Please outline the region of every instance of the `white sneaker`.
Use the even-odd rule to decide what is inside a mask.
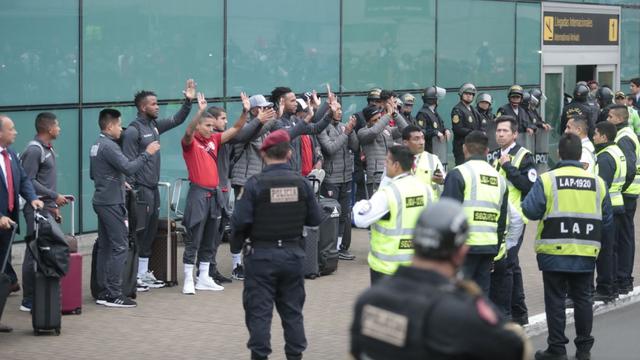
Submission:
[[[215,291],[220,291],[225,290],[223,286],[217,284],[211,277],[207,276],[205,277],[199,276],[196,282],[195,288],[196,290]]]
[[[182,291],[183,294],[188,295],[195,295],[196,293],[193,281],[187,280],[185,280],[184,283]]]
[[[152,289],[165,287],[166,284],[164,282],[157,279],[155,277],[151,271],[146,271],[148,272],[142,274],[142,275],[138,276],[139,281],[143,284]]]
[[[136,291],[139,292],[147,292],[149,291],[149,287],[139,278],[137,278],[137,282]]]

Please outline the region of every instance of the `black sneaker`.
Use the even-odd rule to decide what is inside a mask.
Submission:
[[[579,360],[589,360],[591,359],[591,355],[589,351],[577,351],[576,354],[576,359]]]
[[[340,260],[353,260],[357,257],[355,255],[351,254],[348,250],[344,249],[342,249],[338,251],[338,255]]]
[[[232,275],[231,273],[232,278],[236,280],[243,281],[244,279],[244,270],[242,265],[237,265],[232,271]]]
[[[568,358],[566,354],[560,354],[552,353],[547,350],[538,350],[535,354],[535,359],[538,360],[568,360]]]
[[[616,296],[614,295],[609,295],[598,293],[596,293],[593,298],[593,300],[594,302],[599,301],[606,303],[614,302],[616,300]]]
[[[106,301],[105,297],[103,296],[98,296],[98,298],[96,300],[96,304],[99,305],[105,305]]]
[[[528,314],[523,314],[525,315],[514,317],[512,317],[512,322],[513,322],[522,326],[528,325],[529,321],[528,318]]]
[[[222,283],[232,283],[232,279],[228,278],[223,275],[216,269],[209,271],[210,274],[209,274],[213,280],[221,284]]]
[[[106,297],[104,305],[108,307],[131,308],[136,307],[137,303],[131,299],[123,295],[120,296],[115,298]]]

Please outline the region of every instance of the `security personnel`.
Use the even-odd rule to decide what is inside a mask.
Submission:
[[[425,138],[425,150],[434,154],[433,143],[435,141],[445,142],[450,140],[452,135],[450,130],[446,128],[443,120],[437,111],[437,107],[441,98],[446,94],[445,90],[436,86],[432,86],[425,89],[422,97],[423,105],[416,115],[416,121],[418,126],[424,130]],[[449,162],[445,159],[440,158],[441,162],[445,165]]]
[[[625,212],[622,190],[625,182],[627,169],[626,159],[622,151],[614,142],[617,132],[615,125],[605,121],[597,123],[594,133],[594,138],[597,154],[597,175],[604,180],[608,190],[611,202],[615,229],[622,228],[624,222]],[[617,289],[615,285],[616,276],[617,248],[616,244],[618,240],[617,236],[615,232],[602,234],[601,249],[596,262],[598,276],[596,280],[596,292],[594,296],[594,301],[612,302],[617,296]]]
[[[508,95],[508,103],[499,108],[496,114],[497,118],[503,115],[508,115],[514,117],[518,125],[518,130],[519,134],[524,135],[525,133],[530,136],[534,135],[535,125],[534,126],[529,118],[527,109],[523,106],[521,106],[523,99],[524,91],[522,87],[518,85],[514,85],[509,88]],[[519,145],[524,146],[524,142],[519,141]],[[527,149],[531,151],[534,149]]]
[[[640,116],[637,109],[632,106],[632,102],[633,96],[630,94],[625,96],[624,92],[619,91],[615,93],[615,104],[627,105],[629,112],[629,123],[632,127],[637,135],[640,135]]]
[[[621,236],[618,236],[618,250],[617,279],[616,278],[619,294],[626,294],[633,290],[633,270],[635,247],[635,235],[634,218],[636,210],[638,196],[640,193],[640,144],[637,137],[628,122],[629,113],[626,105],[614,105],[610,107],[608,121],[616,125],[617,133],[615,141],[622,151],[627,161],[627,172],[624,186],[623,187],[623,200],[625,208],[625,217],[622,226],[617,229],[621,232]]]
[[[495,121],[495,116],[493,112],[492,105],[493,100],[491,95],[487,93],[480,93],[476,99],[476,109],[480,115],[485,126],[485,130],[489,140],[489,149],[493,149],[497,148],[497,144],[495,140],[495,130],[496,126]]]
[[[95,190],[92,203],[98,218],[98,248],[96,272],[99,287],[104,291],[98,295],[97,303],[109,307],[137,307],[136,303],[121,292],[122,272],[127,255],[128,243],[127,215],[125,205],[125,195],[124,190],[125,176],[132,176],[145,166],[154,161],[153,155],[159,151],[160,145],[158,141],[149,141],[145,151],[133,160],[129,160],[123,153],[120,147],[116,142],[122,134],[121,115],[119,111],[112,109],[104,109],[100,112],[98,121],[101,132],[96,142],[90,149],[90,177],[93,181]]]
[[[589,132],[586,118],[581,115],[576,115],[569,119],[564,133],[572,133],[576,135],[581,139],[582,145],[582,153],[580,161],[582,164],[584,169],[591,173],[596,174],[596,155],[594,146],[588,137],[588,132]]]
[[[354,318],[351,328],[351,355],[356,359],[388,360],[403,359],[409,360],[426,359],[525,359],[531,357],[530,343],[519,326],[506,322],[493,308],[474,283],[456,280],[456,274],[463,263],[468,247],[465,243],[468,227],[462,206],[454,200],[442,199],[422,212],[418,220],[413,237],[415,252],[410,266],[399,268],[396,274],[365,291],[357,300]]]
[[[407,147],[399,145],[394,145],[388,149],[386,160],[386,174],[392,180],[382,184],[379,190],[368,200],[361,200],[353,206],[353,217],[355,226],[363,228],[371,225],[371,246],[368,258],[372,285],[387,276],[394,274],[400,265],[409,265],[414,250],[410,239],[417,219],[423,208],[431,203],[433,198],[431,188],[427,187],[416,178],[410,174],[414,162],[413,155]]]
[[[467,134],[474,130],[484,130],[482,123],[482,119],[476,109],[471,106],[477,91],[475,86],[470,83],[465,83],[460,88],[458,92],[460,100],[454,107],[451,112],[452,126],[454,135],[453,152],[456,166],[464,163],[464,155],[462,149],[462,145]]]
[[[522,212],[520,202],[526,195],[537,178],[534,159],[530,151],[515,143],[518,134],[516,118],[509,116],[501,116],[496,119],[496,140],[500,148],[493,153],[494,165],[500,174],[507,179],[509,202],[514,209],[518,222],[522,221],[526,225],[528,221]],[[508,248],[508,265],[513,275],[511,309],[512,320],[522,325],[528,324],[528,311],[526,306],[521,269],[519,264],[518,253],[523,240],[524,228],[516,244]]]
[[[613,105],[614,93],[610,88],[606,86],[602,86],[596,90],[596,94],[595,95],[599,105],[600,109],[596,123],[607,121],[608,114],[609,110],[609,106]]]
[[[573,93],[573,98],[571,102],[564,106],[561,117],[561,121],[559,129],[560,134],[564,133],[568,119],[574,115],[582,115],[586,117],[590,129],[589,134],[592,137],[594,125],[598,116],[597,112],[593,112],[593,107],[587,103],[587,97],[589,93],[589,88],[586,84],[578,83],[575,87]]]
[[[434,200],[437,200],[441,191],[441,185],[443,184],[446,175],[444,167],[436,155],[425,151],[425,140],[424,135],[420,128],[414,125],[408,125],[402,132],[403,145],[408,147],[411,152],[414,156],[414,164],[412,168],[411,173],[426,186],[432,188]]]
[[[408,124],[416,124],[416,119],[412,116],[413,107],[415,103],[415,98],[412,94],[406,93],[401,96],[400,100],[402,103],[400,110],[401,115],[404,117]]]
[[[266,359],[271,352],[270,335],[273,304],[275,304],[283,323],[286,356],[287,360],[300,359],[307,345],[304,331],[302,311],[305,298],[303,263],[305,255],[301,242],[303,225],[316,226],[322,222],[324,217],[309,182],[289,166],[289,159],[292,155],[289,134],[284,130],[277,130],[268,135],[261,147],[261,153],[266,165],[261,173],[252,177],[246,182],[243,192],[238,198],[231,220],[233,232],[232,239],[236,247],[244,243],[244,267],[245,273],[243,299],[246,326],[249,332],[249,340],[247,346],[251,351],[251,359]]]
[[[469,223],[469,236],[466,242],[470,249],[466,260],[462,268],[465,278],[475,281],[485,294],[489,294],[491,280],[490,276],[493,259],[497,254],[503,240],[508,213],[508,196],[505,179],[487,162],[488,146],[488,137],[480,131],[473,131],[466,136],[463,148],[466,161],[452,170],[446,177],[442,196],[455,199],[462,203]]]
[[[583,169],[579,161],[581,153],[581,141],[575,134],[566,134],[559,140],[558,151],[561,160],[555,169],[541,175],[522,203],[523,212],[529,219],[540,220],[535,243],[538,265],[542,273],[544,287],[545,309],[549,332],[547,340],[548,348],[537,352],[535,358],[539,360],[548,359],[567,359],[565,346],[569,341],[564,334],[566,317],[565,312],[565,301],[568,296],[573,299],[576,334],[577,359],[590,359],[590,351],[595,340],[591,335],[593,316],[591,295],[592,279],[596,259],[600,249],[601,233],[611,227],[611,206],[604,181]]]

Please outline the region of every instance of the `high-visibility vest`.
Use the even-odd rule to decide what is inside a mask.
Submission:
[[[621,149],[617,145],[613,144],[599,151],[598,155],[605,152],[610,154],[610,156],[614,159],[616,166],[612,183],[609,189],[609,193],[612,206],[617,207],[624,206],[622,191],[626,178],[627,169],[626,162],[626,158]]]
[[[426,187],[414,175],[407,175],[393,180],[378,190],[385,194],[388,202],[389,209],[388,218],[379,220],[371,226],[371,247],[368,257],[368,263],[372,270],[389,275],[393,274],[400,265],[409,265],[414,252],[412,240],[414,229],[420,214],[427,205],[433,202],[430,188]]]
[[[440,192],[440,186],[432,181],[432,177],[436,169],[440,169],[444,176],[444,169],[438,157],[435,155],[425,151],[423,153],[416,155],[416,163],[415,167],[411,172],[416,178],[432,189],[433,193],[434,201],[438,200]]]
[[[606,185],[601,178],[575,166],[564,166],[540,175],[546,200],[546,208],[544,216],[539,223],[535,245],[535,253],[547,255],[597,257],[600,249],[600,242],[602,222],[602,206],[606,193]]]
[[[635,146],[636,162],[635,166],[636,172],[633,182],[626,188],[628,189],[623,190],[623,194],[634,195],[640,195],[640,143],[636,135],[630,126],[626,126],[618,130],[615,140],[616,144],[618,144],[620,139],[624,137],[628,137],[633,142]]]
[[[521,191],[514,186],[507,178],[506,173],[502,167],[500,167],[499,174],[505,178],[507,182],[507,187],[509,191],[509,195],[508,196],[509,202],[516,210],[522,218],[526,225],[529,221],[523,213],[521,203],[522,199],[522,195]],[[518,169],[526,154],[531,154],[526,148],[522,147],[513,155],[509,155],[511,159],[511,164]],[[497,169],[500,164],[498,155],[498,158],[494,160],[493,166]]]
[[[506,190],[506,181],[490,164],[483,160],[469,160],[457,167],[463,178],[465,183],[463,207],[469,226],[469,234],[465,244],[474,247],[494,247],[491,252],[495,254],[498,252],[498,221],[503,198]]]

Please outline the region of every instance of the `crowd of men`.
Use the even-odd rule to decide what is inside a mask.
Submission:
[[[631,80],[629,96],[593,82],[577,82],[571,101],[566,101],[560,123],[559,162],[553,170],[545,173],[546,144],[551,127],[537,111],[544,98],[541,90],[510,86],[506,103],[493,114],[493,98],[487,93],[478,94],[475,85],[465,82],[458,91],[459,102],[451,110],[451,130],[440,115],[437,107],[447,91],[434,85],[423,90],[423,106],[414,113],[415,96],[376,88],[368,91],[366,107],[344,121],[340,102],[327,85],[325,100],[314,91],[297,96],[289,87],[277,87],[267,96],[241,94],[242,112],[232,127],[227,128],[227,110],[209,105],[191,78],[185,85],[183,105],[173,117],[160,119],[157,95],[147,90],[134,95],[138,115],[124,130],[120,112],[106,108],[99,113],[100,135],[90,151],[90,173],[95,185],[93,206],[98,218],[99,251],[97,265],[102,290],[96,303],[111,307],[135,307],[136,302],[121,292],[122,272],[128,247],[125,189],[134,189],[148,210],[141,220],[145,229],[136,233],[138,249],[138,292],[164,286],[148,268],[158,224],[160,163],[160,135],[186,122],[194,101],[198,107],[180,142],[190,184],[182,225],[186,228],[182,294],[192,295],[199,291],[221,291],[231,279],[220,272],[216,260],[225,221],[231,221],[231,278],[245,281],[244,303],[251,339],[248,345],[254,358],[266,358],[270,352],[267,327],[255,312],[274,302],[284,321],[288,357],[297,359],[307,345],[302,326],[304,291],[301,270],[284,269],[289,275],[275,285],[262,272],[279,272],[260,263],[261,248],[298,246],[303,225],[318,225],[322,220],[314,192],[336,199],[341,205],[337,246],[341,260],[354,260],[350,250],[351,224],[371,230],[371,247],[368,257],[372,284],[388,284],[400,267],[415,264],[416,247],[437,249],[443,237],[425,233],[418,236],[421,214],[441,198],[456,199],[466,216],[463,242],[466,247],[454,269],[460,268],[466,279],[473,280],[499,311],[489,305],[481,306],[480,317],[499,317],[525,326],[528,318],[518,254],[528,220],[540,220],[535,246],[545,286],[545,303],[550,328],[548,349],[535,357],[541,359],[565,358],[564,309],[567,301],[575,305],[578,353],[585,359],[593,343],[591,301],[614,302],[617,296],[633,290],[634,218],[640,187],[640,116],[640,79]],[[61,131],[55,114],[46,112],[36,116],[36,135],[19,157],[9,147],[15,139],[14,123],[6,116],[0,116],[0,145],[5,193],[0,194],[0,227],[7,229],[17,220],[17,194],[32,203],[23,207],[27,224],[33,223],[33,208],[41,208],[62,222],[59,210],[68,201],[57,192],[55,140]],[[33,300],[32,260],[26,254],[23,269],[24,292],[21,310],[29,311]],[[455,244],[442,253],[419,255],[443,261],[462,245],[455,235]],[[448,168],[447,143],[452,140],[455,167]],[[320,179],[320,189],[308,188],[304,178]],[[6,270],[18,292],[18,279],[10,266]],[[274,292],[292,294],[288,299],[274,298]],[[233,191],[236,208],[228,206]],[[385,341],[379,337],[369,334],[368,340]],[[289,219],[284,226],[275,215]],[[284,189],[282,181],[296,183]],[[301,257],[297,248],[289,256]]]

